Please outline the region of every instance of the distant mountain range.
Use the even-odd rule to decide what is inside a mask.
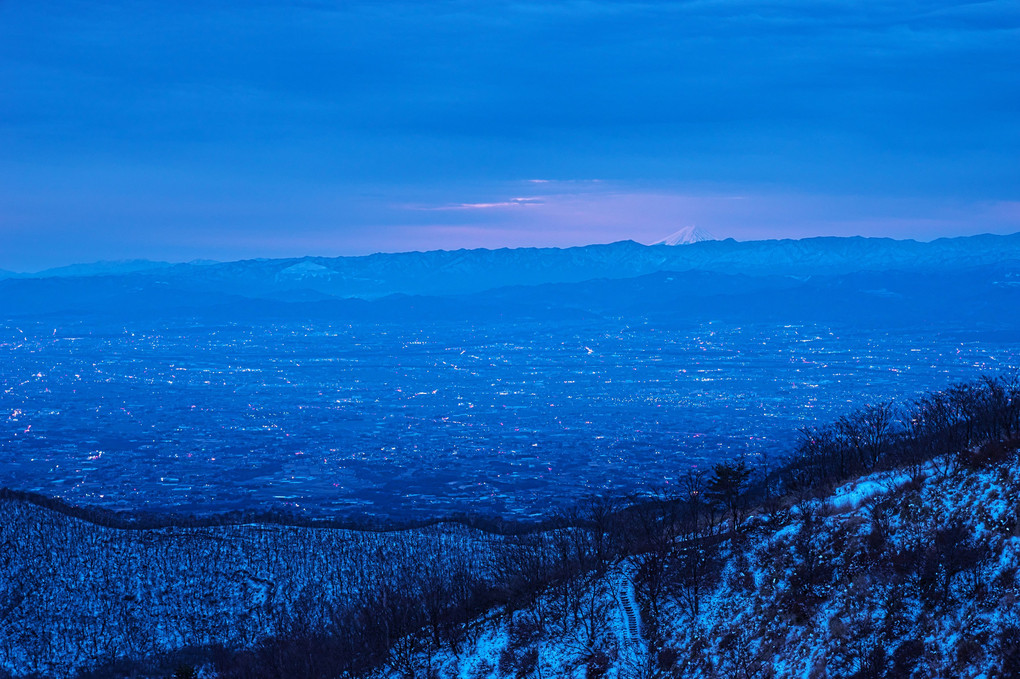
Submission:
[[[175,265],[168,262],[139,259],[131,260],[103,261],[75,264],[47,269],[36,273],[19,273],[0,269],[0,279],[11,278],[39,278],[62,277],[78,277],[104,275],[116,275],[132,273],[170,267]]]
[[[628,309],[650,313],[700,309],[717,314],[731,307],[761,313],[782,311],[775,301],[788,297],[787,308],[815,306],[847,295],[876,302],[878,307],[895,308],[896,299],[939,301],[939,294],[955,300],[975,286],[959,287],[962,271],[981,271],[963,276],[997,292],[976,302],[1013,294],[1014,272],[1020,268],[1020,233],[1006,236],[986,235],[923,242],[875,238],[820,238],[742,242],[703,240],[677,246],[640,244],[630,241],[570,248],[435,251],[334,258],[315,257],[178,264],[138,261],[73,266],[0,281],[0,315],[118,311],[157,313],[164,310],[238,308],[269,313],[285,304],[291,314],[325,309],[346,314],[412,313],[413,308],[429,308],[431,313],[513,313],[515,309],[558,308],[576,313],[621,313]],[[366,307],[364,300],[382,300]]]

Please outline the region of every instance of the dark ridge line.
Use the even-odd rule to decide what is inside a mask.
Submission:
[[[200,516],[127,510],[112,510],[94,505],[72,503],[62,498],[3,486],[0,490],[0,500],[20,502],[99,526],[117,530],[154,530],[170,528],[203,528],[237,526],[251,524],[301,528],[314,528],[379,533],[393,533],[410,531],[443,525],[456,525],[494,535],[509,536],[523,535],[567,527],[570,523],[556,516],[532,522],[482,515],[456,514],[425,519],[327,518],[308,518],[295,515],[285,510],[230,511]]]

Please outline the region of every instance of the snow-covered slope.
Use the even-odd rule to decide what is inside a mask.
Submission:
[[[674,607],[661,620],[660,664],[689,677],[757,676],[796,677],[968,677],[1017,676],[1020,633],[1020,524],[1020,465],[1015,458],[1007,464],[979,472],[937,473],[931,467],[921,474],[882,474],[860,480],[826,498],[806,501],[775,517],[757,516],[736,544],[729,546],[720,580],[714,585],[696,619]]]
[[[829,426],[807,430],[797,456],[780,468],[759,464],[757,486],[746,486],[751,469],[738,462],[716,464],[710,477],[696,469],[630,503],[595,497],[558,518],[552,529],[484,532],[453,523],[389,532],[253,524],[143,529],[91,512],[104,526],[43,507],[13,493],[0,494],[0,674],[67,677],[84,668],[101,677],[167,676],[164,662],[190,655],[221,679],[276,677],[560,677],[889,677],[1020,677],[1020,376],[1005,375],[927,395],[897,412],[888,404],[867,406]],[[893,413],[902,413],[906,428],[892,427]],[[851,483],[840,481],[855,470],[867,471]],[[746,500],[753,497],[760,504],[748,517]]]
[[[1010,460],[983,470],[968,471],[941,464],[867,476],[825,496],[750,517],[737,534],[721,542],[713,556],[719,566],[705,577],[696,614],[692,606],[690,583],[671,577],[656,608],[650,605],[647,585],[636,588],[641,614],[641,637],[635,640],[614,570],[587,575],[576,582],[585,613],[575,617],[561,590],[553,588],[531,606],[478,624],[472,642],[458,649],[422,649],[415,657],[395,656],[378,677],[396,679],[412,671],[439,677],[503,678],[517,676],[731,678],[857,677],[936,678],[1020,676],[1020,461],[1014,453]],[[640,562],[639,555],[621,564]]]
[[[367,591],[414,582],[469,559],[483,571],[500,537],[453,525],[386,533],[264,525],[127,530],[106,528],[16,500],[0,500],[0,673],[64,677],[120,659],[135,660],[190,647],[224,646],[243,649],[279,631],[280,623],[299,613],[307,623],[321,625],[338,609]]]

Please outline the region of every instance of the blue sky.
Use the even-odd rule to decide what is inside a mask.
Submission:
[[[331,255],[438,248],[584,244],[630,238],[648,243],[690,224],[736,239],[855,234],[923,238],[1020,229],[1020,2],[716,1],[681,2],[286,2],[282,1],[60,2],[0,1],[0,268],[26,270],[78,261],[140,257],[175,260],[316,254]]]

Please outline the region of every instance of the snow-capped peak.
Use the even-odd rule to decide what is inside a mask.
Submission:
[[[716,240],[714,236],[705,230],[696,226],[692,225],[683,228],[663,239],[652,244],[655,245],[668,245],[672,246],[679,245],[685,245],[703,241]]]
[[[287,278],[292,279],[321,278],[333,276],[336,272],[330,268],[306,259],[279,271],[277,275],[277,279]]]

